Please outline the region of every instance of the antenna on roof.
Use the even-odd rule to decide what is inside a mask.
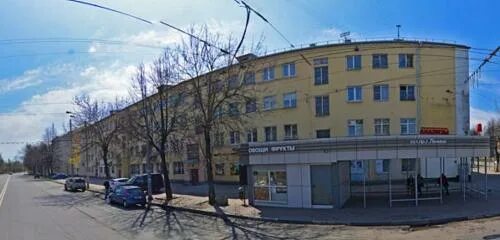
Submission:
[[[397,29],[397,40],[400,40],[400,31],[401,25],[399,24],[396,25]]]
[[[344,32],[340,34],[340,38],[343,38],[345,43],[347,43],[351,42],[351,39],[349,38],[350,34],[350,31],[346,31],[348,32]]]

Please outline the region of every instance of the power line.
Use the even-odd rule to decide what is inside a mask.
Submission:
[[[499,46],[494,50],[486,57],[484,59],[478,67],[474,70],[472,74],[470,74],[468,78],[463,82],[466,83],[472,79],[473,81],[473,83],[477,84],[479,79],[481,76],[482,67],[487,63],[495,63],[490,60],[495,56],[496,56],[496,53],[500,51],[500,46]]]
[[[102,9],[113,12],[130,17],[148,24],[153,25],[154,25],[152,21],[147,20],[141,17],[136,16],[119,10],[114,9],[104,6],[84,1],[74,0],[66,0],[68,1],[82,4]],[[223,53],[226,54],[230,54],[229,52],[219,47],[218,47],[211,43],[183,30],[168,23],[164,21],[160,21],[161,24],[187,35],[209,46],[217,49]]]
[[[0,45],[10,45],[25,44],[48,43],[95,43],[115,45],[130,45],[140,47],[156,49],[163,49],[165,47],[146,44],[143,44],[126,41],[106,39],[90,38],[70,38],[58,37],[56,38],[30,38],[8,39],[0,40]]]

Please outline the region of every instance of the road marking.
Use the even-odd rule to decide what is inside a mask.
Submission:
[[[9,175],[5,183],[1,192],[0,193],[0,207],[2,206],[3,200],[6,193],[7,187],[11,176]]]

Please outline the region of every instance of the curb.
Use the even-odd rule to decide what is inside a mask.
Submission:
[[[256,221],[275,223],[298,224],[328,225],[339,225],[368,227],[383,226],[399,226],[418,227],[440,225],[455,222],[490,218],[495,217],[499,217],[500,213],[485,214],[474,216],[462,216],[442,218],[435,219],[415,220],[389,221],[375,222],[377,221],[361,222],[344,222],[334,221],[312,220],[297,220],[261,217],[254,217],[231,214],[223,214],[215,212],[201,210],[182,207],[170,206],[152,202],[153,206],[159,207],[165,210],[171,210],[188,212],[201,215],[220,218],[231,218]],[[100,194],[104,194],[103,192],[96,190],[88,189],[88,191]],[[52,182],[62,185],[64,184],[54,180],[46,179]]]

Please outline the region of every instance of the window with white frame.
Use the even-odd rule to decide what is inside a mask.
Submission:
[[[259,170],[253,172],[254,182],[254,199],[257,201],[264,201],[279,202],[286,203],[288,198],[287,193],[287,180],[286,171],[282,170]]]
[[[271,110],[276,108],[276,97],[274,96],[265,96],[264,99],[263,109],[266,110]]]
[[[360,86],[349,86],[347,89],[347,101],[350,102],[358,102],[362,101],[362,87]]]
[[[239,84],[240,84],[239,80],[239,76],[237,75],[231,75],[228,79],[228,88],[230,89],[234,89],[238,88]]]
[[[269,126],[264,128],[265,132],[265,141],[277,141],[277,130],[276,126]]]
[[[406,159],[401,159],[401,171],[404,172],[408,172],[415,171],[416,167],[416,159],[414,158],[404,158]]]
[[[349,70],[360,70],[361,68],[361,55],[348,55],[350,56],[346,56],[346,69]]]
[[[328,116],[329,114],[329,96],[325,95],[327,96],[316,96],[315,99],[315,104],[316,116],[320,117],[321,116]]]
[[[400,85],[400,101],[414,101],[415,99],[415,86],[413,85]]]
[[[379,174],[384,174],[389,173],[390,167],[390,159],[377,159],[375,163],[376,173]]]
[[[388,68],[388,55],[386,54],[373,54],[372,57],[372,68],[377,69]]]
[[[328,58],[317,58],[319,59],[314,59],[314,83],[315,85],[319,85],[328,84]]]
[[[374,101],[384,102],[389,100],[389,85],[385,84],[381,85],[374,85],[373,89]]]
[[[179,174],[184,174],[184,167],[183,162],[179,161],[177,161],[173,163],[174,165],[174,174],[178,175]]]
[[[295,63],[291,62],[293,63],[288,63],[282,64],[282,73],[283,77],[294,77],[296,76]]]
[[[297,104],[297,101],[296,92],[291,92],[289,93],[285,93],[283,96],[283,107],[286,108],[295,108]]]
[[[374,121],[375,135],[383,136],[388,135],[390,135],[390,120],[387,118],[381,118],[379,119],[375,119]]]
[[[240,144],[240,132],[238,131],[231,131],[230,134],[230,144]]]
[[[416,119],[414,118],[401,118],[400,121],[401,135],[411,135],[416,134]]]
[[[269,81],[274,79],[275,77],[274,70],[274,66],[272,67],[267,67],[263,69],[263,75],[262,77],[263,81]]]
[[[399,68],[413,68],[413,54],[399,54]]]
[[[284,125],[284,129],[285,135],[284,140],[293,140],[298,139],[298,135],[297,124],[286,124],[288,125]]]
[[[363,134],[363,120],[361,119],[356,119],[352,120],[348,120],[348,135],[351,136],[362,136]]]
[[[255,84],[255,73],[253,72],[246,72],[244,75],[243,84],[246,85],[251,85]]]
[[[255,128],[247,130],[247,142],[257,142],[258,140],[257,130],[258,129]]]

